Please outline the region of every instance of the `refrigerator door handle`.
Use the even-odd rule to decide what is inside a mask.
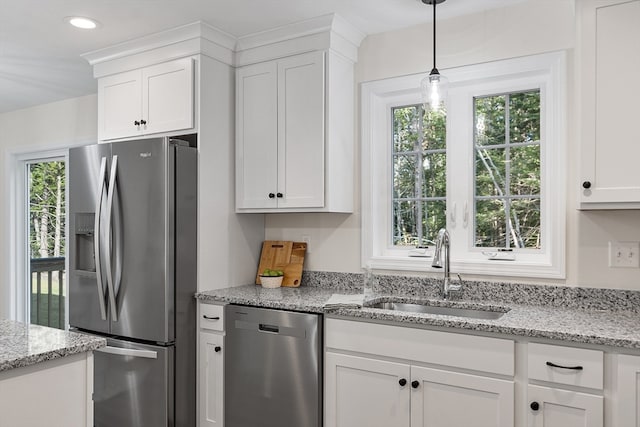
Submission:
[[[148,350],[142,350],[123,348],[117,347],[108,346],[95,350],[97,351],[105,353],[123,356],[139,357],[144,358],[157,359],[157,352]]]
[[[106,157],[102,157],[99,176],[98,198],[95,209],[94,220],[94,253],[96,273],[96,278],[100,311],[101,319],[103,320],[107,320],[105,298],[103,284],[101,258],[101,243],[100,239],[101,235],[100,229],[101,221],[101,213],[105,190]]]
[[[109,303],[111,310],[112,321],[117,322],[118,320],[117,314],[116,299],[113,270],[112,243],[113,239],[112,234],[113,212],[113,198],[116,185],[116,177],[118,156],[114,155],[112,159],[108,190],[107,203],[106,223],[107,227],[107,235],[109,239],[109,248],[106,252],[107,276],[107,284],[109,292]],[[116,274],[116,278],[120,279]]]

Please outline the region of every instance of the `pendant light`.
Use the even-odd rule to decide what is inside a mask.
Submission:
[[[436,5],[442,3],[446,0],[422,0],[423,4],[433,5],[433,67],[428,76],[421,81],[421,91],[422,101],[426,110],[437,111],[445,109],[445,105],[448,87],[448,79],[440,74],[436,66]]]

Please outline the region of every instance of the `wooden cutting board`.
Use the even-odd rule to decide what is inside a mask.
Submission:
[[[259,275],[266,269],[277,270],[283,270],[284,276],[282,286],[296,287],[300,286],[303,264],[307,246],[305,242],[279,241],[264,241],[257,273],[256,276],[256,284],[261,284]]]

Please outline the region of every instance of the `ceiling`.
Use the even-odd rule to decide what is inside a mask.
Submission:
[[[0,113],[79,96],[95,93],[97,88],[90,66],[79,55],[145,35],[196,21],[204,21],[229,34],[239,37],[291,23],[331,13],[337,13],[365,34],[384,32],[431,21],[431,10],[419,0],[0,0],[0,106]],[[526,0],[449,0],[438,6],[438,19],[445,19],[509,5]],[[93,17],[102,25],[96,30],[91,31],[75,29],[64,21],[65,16],[79,16]]]

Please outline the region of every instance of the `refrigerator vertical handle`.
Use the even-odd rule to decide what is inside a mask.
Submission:
[[[103,285],[101,258],[101,243],[100,239],[101,235],[100,229],[101,221],[101,214],[105,188],[106,157],[102,157],[99,175],[98,197],[95,209],[94,220],[94,253],[96,273],[96,279],[101,319],[107,321],[104,290]]]
[[[108,249],[105,254],[106,264],[108,293],[109,295],[109,303],[111,311],[111,321],[118,321],[116,303],[115,288],[113,278],[112,234],[113,210],[113,198],[116,185],[116,176],[118,156],[114,155],[112,158],[111,168],[108,187],[106,221],[107,230],[106,234],[109,240],[108,245]]]

